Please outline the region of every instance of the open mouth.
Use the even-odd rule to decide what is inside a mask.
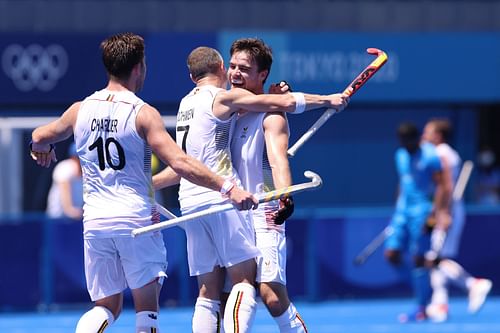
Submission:
[[[230,80],[232,86],[238,87],[242,87],[244,84],[243,80],[237,79],[232,78],[231,81]]]

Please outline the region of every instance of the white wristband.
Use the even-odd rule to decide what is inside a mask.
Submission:
[[[220,193],[225,196],[233,189],[234,185],[234,183],[229,180],[225,180],[220,190]]]
[[[297,92],[292,92],[291,94],[294,98],[296,103],[295,110],[291,113],[298,114],[302,113],[305,111],[306,105],[305,97],[303,93]]]

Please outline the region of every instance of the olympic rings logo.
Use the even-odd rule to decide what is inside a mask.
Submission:
[[[52,90],[56,85],[59,79],[63,77],[67,71],[68,67],[68,55],[66,51],[62,46],[54,44],[50,45],[45,48],[37,44],[32,44],[26,47],[16,44],[10,44],[4,51],[2,55],[2,68],[6,75],[12,80],[14,84],[20,91],[27,92],[36,89],[45,92]]]

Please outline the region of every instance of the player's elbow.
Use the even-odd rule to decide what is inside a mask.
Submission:
[[[191,162],[191,157],[183,153],[179,154],[174,158],[169,161],[169,165],[179,176],[184,177],[190,174],[191,174],[192,164],[191,166],[190,160]]]

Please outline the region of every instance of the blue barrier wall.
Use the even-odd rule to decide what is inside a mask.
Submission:
[[[469,159],[475,160],[477,143],[477,113],[468,107],[452,109],[442,107],[421,107],[413,106],[403,107],[385,106],[363,107],[357,106],[353,100],[352,106],[338,115],[334,115],[290,160],[294,182],[300,182],[305,179],[302,173],[306,170],[316,171],[324,179],[324,186],[319,190],[299,198],[301,204],[311,206],[330,207],[352,205],[357,206],[388,205],[395,201],[398,178],[395,167],[394,154],[399,144],[396,134],[397,126],[404,121],[411,121],[421,128],[432,117],[447,117],[457,130],[451,144],[458,150],[464,160]],[[316,120],[321,114],[314,112],[288,116],[291,131],[290,142],[294,143]],[[470,186],[467,190],[471,192],[474,186]],[[473,178],[471,184],[475,183]]]
[[[442,33],[438,34],[392,33],[270,32],[253,30],[212,33],[145,33],[148,76],[141,96],[153,104],[176,104],[192,87],[186,65],[186,57],[193,48],[203,45],[217,47],[228,60],[230,44],[235,38],[256,36],[262,38],[272,46],[274,54],[274,65],[268,83],[285,79],[293,85],[296,90],[323,93],[342,90],[375,58],[364,51],[369,47],[377,47],[387,52],[389,57],[387,64],[378,72],[355,98],[362,102],[387,102],[490,103],[500,101],[500,77],[491,73],[500,73],[500,33]],[[106,35],[98,34],[2,34],[0,40],[0,56],[2,63],[0,70],[0,104],[21,105],[66,104],[82,98],[105,85],[106,81],[99,45]]]
[[[273,48],[274,60],[269,82],[278,82],[285,79],[300,91],[304,90],[325,93],[337,90],[343,90],[375,57],[365,52],[366,48],[373,47],[386,51],[389,58],[387,63],[370,81],[356,97],[358,101],[379,102],[491,102],[500,100],[500,78],[490,74],[500,72],[500,34],[496,33],[350,33],[322,32],[277,32],[253,30],[233,31],[220,32],[218,39],[218,46],[224,56],[229,58],[229,46],[236,38],[257,36],[264,39]]]
[[[387,224],[392,208],[353,209],[299,209],[287,225],[288,241],[288,285],[291,298],[315,301],[336,298],[352,298],[410,296],[410,289],[406,281],[408,270],[395,270],[384,261],[380,248],[363,266],[354,266],[353,259],[357,253],[379,233]],[[90,302],[86,290],[84,278],[81,227],[81,222],[58,220],[49,221],[39,216],[19,219],[2,219],[0,226],[0,260],[3,266],[0,278],[0,310],[25,309],[50,306],[55,304],[70,305]],[[500,211],[486,213],[478,209],[469,213],[460,252],[459,260],[472,274],[491,278],[494,283],[494,293],[500,293],[500,247],[496,246],[500,232]],[[163,232],[168,251],[168,278],[162,291],[161,305],[193,305],[197,290],[195,279],[188,277],[184,234],[180,228],[171,228]],[[130,294],[126,294],[127,305],[131,305]]]

